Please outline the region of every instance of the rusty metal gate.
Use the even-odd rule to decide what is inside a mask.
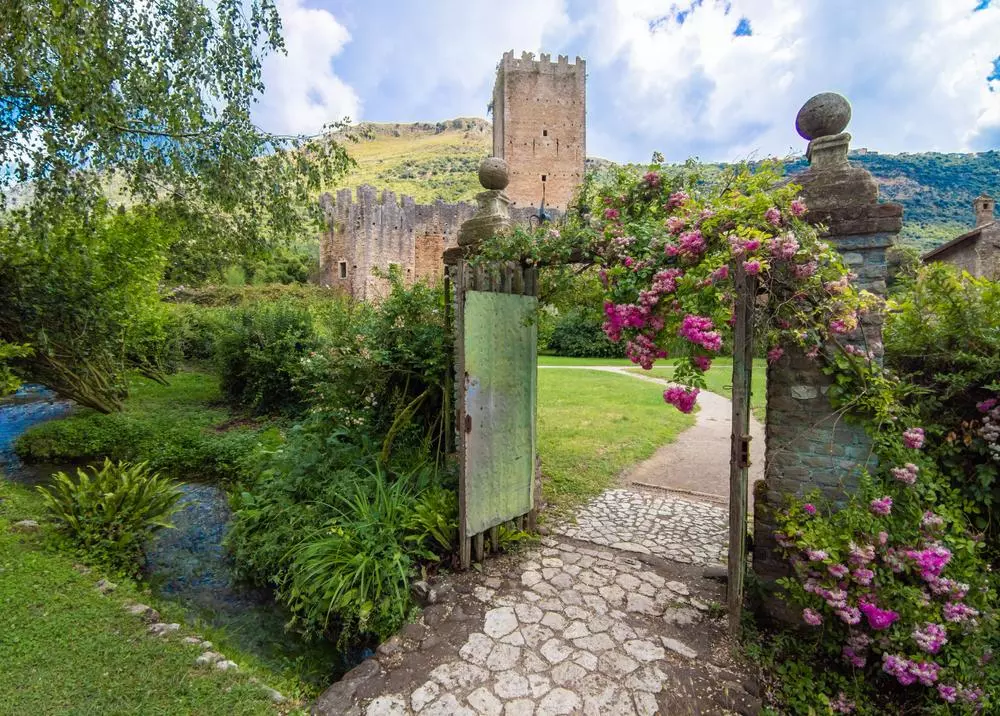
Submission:
[[[526,519],[533,527],[535,498],[537,362],[537,270],[512,263],[472,267],[461,261],[448,272],[455,291],[456,425],[458,433],[460,556],[463,569],[483,557],[486,539],[495,550],[500,526],[511,521],[523,528]]]

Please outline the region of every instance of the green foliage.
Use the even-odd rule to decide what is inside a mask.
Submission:
[[[561,356],[580,357],[624,357],[624,345],[620,343],[613,343],[605,334],[602,328],[602,319],[591,309],[577,308],[560,315],[557,319],[546,346],[551,353]]]
[[[258,413],[296,410],[300,404],[293,385],[303,359],[319,347],[312,316],[307,308],[291,302],[280,302],[234,309],[225,318],[215,342],[215,356],[219,370],[221,391],[231,403]]]
[[[440,486],[433,486],[423,491],[415,500],[406,525],[407,531],[417,542],[422,550],[432,555],[446,555],[452,553],[457,545],[458,531],[458,501],[457,492],[453,489],[446,489]]]
[[[356,426],[370,438],[382,440],[383,462],[396,445],[417,445],[429,441],[437,455],[444,455],[446,432],[443,416],[449,399],[445,387],[450,357],[451,337],[445,325],[444,298],[441,288],[419,283],[407,288],[398,276],[390,276],[391,290],[388,296],[376,306],[357,306],[354,313],[334,312],[321,322],[319,329],[325,335],[322,346],[302,361],[302,372],[298,382],[313,412],[320,413],[333,424]]]
[[[222,332],[225,318],[225,309],[182,303],[167,303],[168,327],[176,359],[188,361],[208,361],[214,357],[216,337]]]
[[[259,583],[277,586],[279,598],[293,610],[295,626],[307,634],[340,634],[343,640],[358,635],[386,636],[397,628],[410,609],[409,581],[420,563],[433,564],[452,554],[457,528],[457,507],[453,483],[426,464],[427,455],[412,455],[388,465],[380,463],[373,446],[362,437],[331,429],[327,421],[314,417],[292,431],[285,446],[274,454],[266,469],[234,499],[234,523],[226,540],[243,575]]]
[[[64,197],[64,210],[53,221],[41,221],[21,211],[0,219],[0,341],[31,347],[31,352],[10,361],[21,378],[42,384],[81,404],[105,412],[119,409],[126,390],[124,372],[132,366],[157,377],[169,368],[169,344],[165,326],[166,317],[155,290],[163,268],[162,247],[170,232],[153,210],[111,213],[103,202],[90,205],[80,197]]]
[[[204,307],[228,307],[245,306],[263,302],[294,301],[314,308],[326,304],[342,305],[344,301],[340,295],[331,289],[311,284],[267,284],[243,286],[213,285],[198,287],[177,287],[170,290],[163,298],[169,304],[191,304]]]
[[[251,109],[262,91],[261,64],[265,54],[283,49],[277,6],[263,0],[222,0],[210,7],[197,2],[164,0],[136,4],[100,0],[84,3],[52,3],[40,0],[3,4],[0,25],[6,30],[0,48],[0,66],[5,67],[0,130],[0,163],[13,169],[3,174],[3,184],[22,183],[17,194],[39,216],[59,211],[68,187],[92,197],[103,191],[114,191],[149,202],[168,194],[176,223],[184,223],[184,250],[200,244],[208,254],[249,253],[277,238],[295,236],[301,228],[306,206],[318,188],[343,173],[349,162],[341,144],[328,137],[316,142],[264,133],[251,120]]]
[[[952,486],[961,491],[966,509],[978,529],[989,529],[992,549],[1000,555],[1000,525],[995,512],[1000,503],[1000,449],[996,432],[989,425],[997,420],[987,402],[1000,396],[1000,284],[984,279],[976,279],[946,264],[937,263],[927,266],[897,294],[889,312],[883,336],[886,349],[886,365],[898,374],[901,382],[909,388],[899,399],[929,435],[929,454]]]
[[[151,534],[159,529],[172,526],[167,519],[176,509],[181,493],[177,485],[149,471],[146,464],[113,463],[107,459],[101,468],[79,469],[75,480],[63,472],[55,473],[51,486],[37,488],[50,515],[64,533],[94,561],[128,574],[137,574],[142,565],[144,545]]]
[[[181,372],[171,377],[168,386],[137,377],[130,380],[132,394],[120,413],[102,414],[89,410],[80,410],[70,417],[37,425],[18,438],[15,447],[22,461],[39,463],[87,462],[109,458],[114,461],[146,462],[152,471],[183,479],[194,477],[234,482],[252,473],[260,443],[274,443],[273,435],[244,427],[223,428],[230,417],[229,412],[211,405],[220,401],[217,381],[208,375],[191,372]]]
[[[0,397],[13,392],[21,385],[22,381],[15,373],[8,361],[17,358],[25,358],[30,356],[31,350],[30,346],[14,344],[0,340]]]
[[[402,625],[409,613],[412,601],[408,584],[415,562],[406,544],[413,498],[408,485],[402,481],[390,483],[382,471],[375,471],[366,480],[348,487],[344,493],[335,495],[327,521],[316,531],[303,538],[295,549],[286,581],[279,589],[279,594],[293,612],[296,621],[309,629],[328,630],[331,617],[337,618],[342,640],[357,633],[374,635],[381,640],[391,635]]]

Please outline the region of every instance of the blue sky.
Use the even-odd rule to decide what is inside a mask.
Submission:
[[[1000,0],[600,0],[277,0],[285,25],[287,56],[269,58],[265,66],[266,93],[258,109],[258,121],[269,130],[293,133],[315,133],[326,123],[347,115],[356,121],[436,121],[461,116],[485,116],[497,62],[506,49],[585,57],[588,71],[588,154],[620,161],[646,161],[656,149],[675,162],[695,155],[706,161],[802,152],[805,143],[794,132],[794,116],[803,102],[818,91],[840,91],[852,101],[854,145],[884,152],[977,151],[1000,148]]]

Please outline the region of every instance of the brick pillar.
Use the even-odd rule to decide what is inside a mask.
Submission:
[[[798,351],[788,350],[783,358],[768,367],[765,478],[755,485],[754,541],[754,571],[765,583],[787,574],[787,567],[776,550],[774,508],[781,508],[789,494],[802,495],[818,488],[823,495],[837,501],[856,487],[859,470],[874,462],[870,441],[862,428],[848,422],[833,410],[825,394],[833,381],[821,372],[819,365]],[[868,171],[847,161],[850,135],[843,131],[850,117],[850,105],[839,95],[822,94],[809,100],[798,115],[796,128],[810,141],[807,155],[811,166],[793,180],[801,186],[810,222],[825,226],[823,238],[840,251],[856,278],[852,284],[879,295],[886,294],[886,253],[902,226],[902,206],[878,201],[878,186]],[[882,359],[882,316],[870,314],[861,318],[861,326],[848,340]],[[764,604],[765,611],[780,616],[780,605]]]

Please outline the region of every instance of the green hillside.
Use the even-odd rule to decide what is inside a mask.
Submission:
[[[851,153],[851,160],[869,170],[878,182],[883,200],[898,202],[904,206],[903,241],[925,251],[935,247],[974,227],[972,200],[984,191],[1000,198],[1000,150],[972,154],[910,153],[895,155],[859,150]],[[800,171],[807,166],[804,157],[786,167],[792,173]]]
[[[490,123],[483,119],[460,118],[436,123],[368,123],[356,128],[368,137],[347,147],[359,165],[339,186],[356,187],[364,183],[412,196],[419,202],[471,200],[480,189],[475,171],[481,158],[492,152],[492,131]],[[871,171],[878,181],[883,199],[904,204],[903,241],[926,251],[973,227],[972,199],[984,191],[1000,197],[1000,150],[974,154],[911,153],[895,155],[859,150],[851,153],[851,159]],[[788,163],[787,172],[794,174],[807,167],[804,157]],[[609,164],[604,160],[588,159],[588,168]]]

